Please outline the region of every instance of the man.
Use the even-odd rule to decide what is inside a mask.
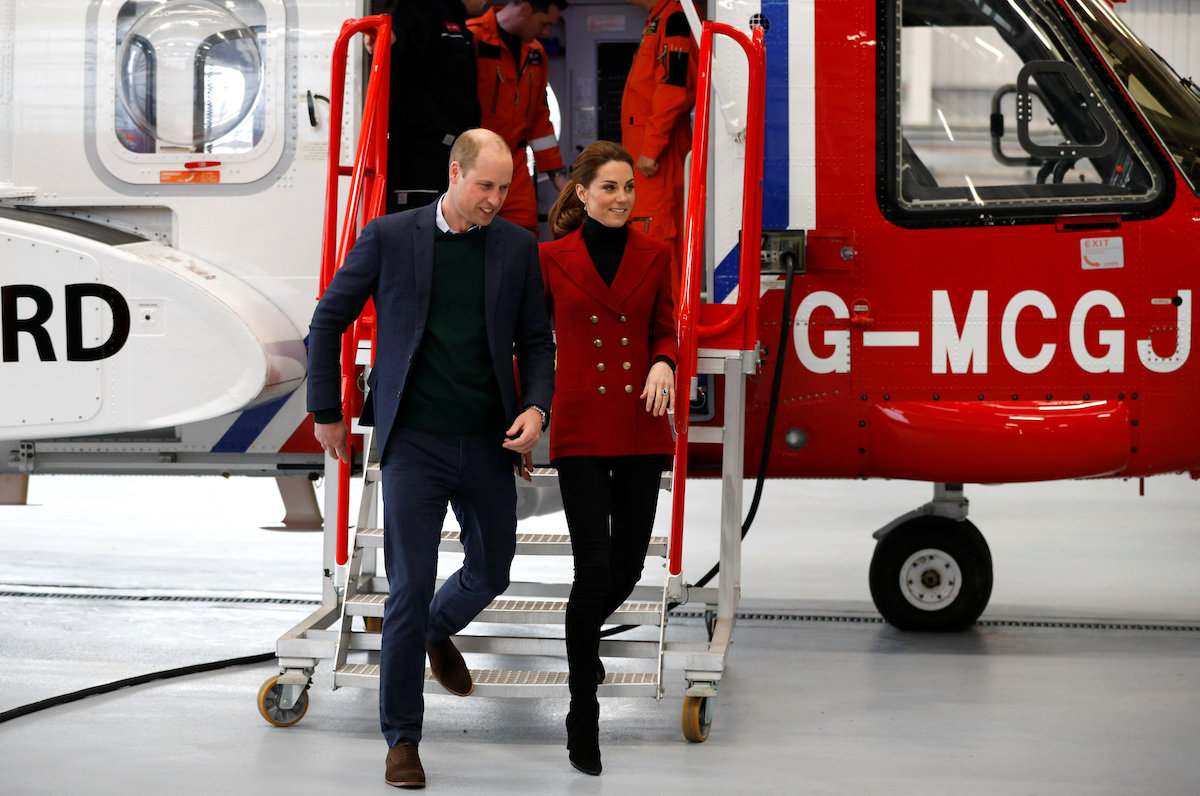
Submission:
[[[446,163],[453,142],[464,130],[479,126],[480,114],[475,88],[477,77],[472,37],[466,25],[467,18],[481,14],[488,0],[374,0],[375,11],[392,15],[393,42],[391,52],[388,158],[387,212],[394,212],[423,206],[435,200],[447,187]],[[367,40],[368,50],[374,42]]]
[[[557,191],[561,191],[568,181],[549,114],[547,99],[548,67],[546,53],[537,38],[547,36],[568,4],[566,0],[525,0],[490,9],[485,15],[469,20],[468,25],[474,37],[478,77],[478,98],[481,110],[481,126],[501,134],[513,152],[513,183],[501,216],[537,234],[537,197],[526,159],[526,147],[532,148],[538,171],[548,172]]]
[[[677,308],[685,240],[683,233],[685,159],[691,148],[691,114],[695,101],[698,49],[679,0],[626,0],[631,4],[643,7],[650,13],[627,79],[622,99],[622,145],[636,160],[636,202],[632,218],[650,218],[646,232],[672,246],[672,289]]]
[[[316,421],[315,436],[327,453],[347,460],[347,429],[340,417],[339,337],[371,297],[378,312],[377,349],[368,382],[373,398],[378,449],[381,453],[385,567],[390,587],[382,627],[380,694],[381,727],[388,746],[385,781],[398,787],[424,787],[425,775],[416,749],[421,738],[425,654],[436,679],[450,692],[465,697],[474,689],[470,673],[450,638],[506,587],[515,546],[516,504],[513,465],[538,442],[552,398],[555,349],[547,322],[536,242],[529,233],[497,217],[512,176],[512,154],[502,139],[490,130],[472,129],[459,136],[451,150],[447,193],[426,207],[379,218],[368,224],[319,302],[310,325],[308,405]],[[453,508],[462,530],[464,564],[434,595],[438,544],[448,502]],[[518,403],[513,355],[519,363],[522,403]]]

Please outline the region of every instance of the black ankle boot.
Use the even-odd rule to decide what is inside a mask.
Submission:
[[[598,703],[582,707],[572,707],[566,716],[567,745],[570,763],[581,772],[595,776],[600,774],[602,769],[600,751],[598,741]]]

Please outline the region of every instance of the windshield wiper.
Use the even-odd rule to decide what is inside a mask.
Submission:
[[[1198,98],[1200,98],[1200,86],[1191,78],[1181,76],[1171,63],[1155,50],[1150,47],[1151,51],[1160,62],[1167,67],[1181,85],[1188,89]]]
[[[1187,78],[1180,78],[1182,85],[1188,88],[1198,97],[1200,97],[1200,86],[1189,77]]]

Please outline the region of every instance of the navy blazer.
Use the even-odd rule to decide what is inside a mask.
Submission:
[[[341,407],[339,359],[342,334],[361,312],[368,298],[374,298],[377,321],[377,349],[368,382],[373,397],[378,449],[382,453],[395,420],[412,365],[422,341],[431,297],[436,207],[436,202],[410,211],[379,217],[366,226],[318,303],[309,327],[308,411]],[[536,240],[528,231],[497,217],[486,228],[484,265],[486,326],[494,370],[506,418],[510,422],[530,403],[549,410],[553,393],[555,347],[546,314]],[[512,356],[517,356],[522,393],[519,400]]]

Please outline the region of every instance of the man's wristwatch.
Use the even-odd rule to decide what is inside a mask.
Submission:
[[[538,411],[542,417],[542,421],[541,430],[545,430],[548,426],[549,420],[549,415],[548,411],[539,406],[530,403],[526,408],[532,408]]]

